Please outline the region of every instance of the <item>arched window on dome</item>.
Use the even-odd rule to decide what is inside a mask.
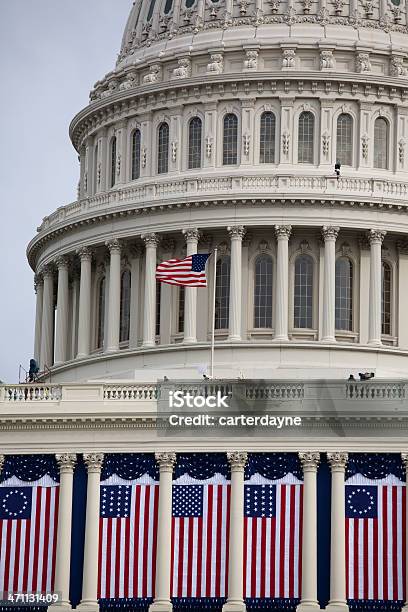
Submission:
[[[255,276],[254,299],[254,328],[272,328],[272,302],[273,280],[273,262],[271,257],[265,253],[257,257],[255,261]]]
[[[314,161],[314,133],[315,121],[313,113],[309,111],[305,111],[300,114],[298,128],[298,163],[307,163],[312,164]]]
[[[189,130],[188,153],[188,168],[191,169],[200,168],[202,164],[202,120],[198,117],[193,117],[189,123]]]
[[[275,149],[276,127],[276,119],[274,113],[268,111],[263,113],[261,116],[260,125],[260,163],[275,163]]]
[[[190,8],[195,4],[196,0],[185,0],[185,4],[186,8]]]
[[[313,329],[313,287],[314,265],[313,259],[310,255],[302,254],[297,257],[295,261],[294,280],[294,327],[300,329]]]
[[[158,132],[158,154],[157,159],[158,167],[158,174],[166,173],[168,172],[169,156],[169,128],[168,123],[164,122],[159,125]]]
[[[155,330],[156,336],[160,336],[160,325],[161,319],[160,315],[161,305],[161,283],[160,281],[156,281],[156,313]]]
[[[228,329],[229,325],[229,308],[230,286],[230,255],[225,255],[218,259],[216,267],[216,284],[215,307],[215,329]]]
[[[105,303],[106,285],[106,281],[105,277],[101,277],[99,281],[98,289],[97,294],[97,332],[96,336],[97,342],[97,348],[102,350],[104,342],[105,315]]]
[[[225,115],[223,123],[223,165],[234,165],[238,163],[238,119],[236,115],[232,113],[229,113]]]
[[[141,133],[139,129],[137,129],[132,133],[131,146],[132,147],[131,154],[131,177],[133,181],[140,178],[141,149]]]
[[[343,113],[339,115],[337,122],[337,135],[336,160],[342,165],[352,166],[353,161],[353,120],[350,114]]]
[[[169,14],[172,8],[173,4],[173,0],[166,0],[164,8],[164,14],[167,15]]]
[[[125,270],[121,276],[121,283],[120,306],[120,342],[129,342],[130,324],[130,305],[131,283],[131,275],[129,270]]]
[[[375,120],[374,129],[374,168],[387,169],[388,167],[388,159],[389,137],[389,125],[385,118],[379,117]]]
[[[341,257],[336,260],[335,271],[335,327],[337,330],[352,331],[353,327],[353,265],[350,259],[346,257]]]
[[[117,144],[117,140],[116,136],[113,136],[110,142],[110,187],[114,187],[116,180],[116,166]]]
[[[150,3],[149,10],[147,16],[147,21],[150,21],[152,18],[156,1],[157,0],[151,0]]]
[[[179,287],[178,298],[178,333],[183,333],[184,331],[184,327],[185,305],[185,289],[184,285]]]
[[[392,303],[391,305],[392,287],[392,272],[391,265],[387,262],[383,261],[382,264],[382,335],[392,335],[392,316],[391,311]]]

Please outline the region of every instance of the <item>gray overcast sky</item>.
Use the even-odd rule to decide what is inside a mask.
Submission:
[[[18,378],[18,367],[21,362],[26,368],[32,354],[35,302],[32,272],[25,258],[26,245],[33,236],[43,217],[62,205],[75,200],[79,173],[77,155],[68,138],[68,126],[74,115],[88,103],[88,94],[94,83],[114,66],[126,22],[133,0],[0,0],[0,63],[1,67],[0,100],[0,191],[1,221],[0,254],[0,381],[15,382]]]

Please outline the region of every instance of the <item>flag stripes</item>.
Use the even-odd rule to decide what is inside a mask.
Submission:
[[[12,593],[16,592],[35,593],[43,593],[50,592],[54,589],[59,492],[59,487],[32,487],[31,510],[31,517],[26,519],[0,519],[0,593]]]
[[[303,503],[303,485],[270,485],[276,488],[276,516],[245,516],[244,521],[244,596],[248,598],[296,598],[300,596],[301,578],[302,521]]]
[[[174,285],[179,285],[195,287],[207,287],[207,282],[205,268],[209,254],[192,254],[181,260],[176,258],[165,261],[159,264],[156,269],[156,279],[163,282]]]
[[[346,518],[346,569],[347,595],[349,599],[400,600],[406,600],[405,578],[406,574],[406,505],[407,501],[406,487],[391,485],[377,485],[377,515],[373,518]],[[346,491],[357,487],[346,487]]]
[[[157,531],[159,487],[155,485],[132,485],[130,495],[130,508],[127,516],[111,517],[100,517],[99,528],[99,560],[98,597],[103,599],[120,598],[142,598],[154,596],[157,546]]]
[[[230,485],[212,485],[203,485],[203,508],[201,516],[173,516],[172,523],[172,557],[171,561],[172,573],[171,593],[173,597],[190,597],[194,598],[209,597],[225,597],[227,593],[229,529]],[[189,485],[176,485],[185,488]]]

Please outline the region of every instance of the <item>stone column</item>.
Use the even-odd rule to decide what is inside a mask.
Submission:
[[[34,287],[36,295],[36,303],[35,326],[34,356],[34,358],[39,366],[40,363],[41,343],[42,320],[43,300],[43,278],[41,274],[36,274],[34,280]]]
[[[143,347],[147,348],[155,346],[156,303],[156,280],[155,276],[157,252],[158,238],[156,234],[152,233],[141,236],[145,243],[145,285],[144,306],[143,329]]]
[[[401,453],[401,457],[405,467],[406,473],[406,487],[408,491],[408,452]],[[406,587],[406,601],[404,606],[400,612],[408,612],[408,568],[407,566],[405,579]],[[406,554],[408,554],[408,537],[403,545],[406,547]],[[408,504],[406,504],[406,524],[408,524]]]
[[[86,520],[82,594],[82,599],[77,609],[86,612],[99,612],[99,606],[97,599],[98,575],[99,536],[100,478],[104,455],[100,453],[83,454],[83,456],[88,474],[87,491]]]
[[[83,247],[76,253],[79,255],[81,264],[80,283],[78,326],[78,351],[77,358],[82,358],[89,355],[90,349],[91,297],[91,275],[92,253],[89,248]]]
[[[348,454],[343,452],[336,452],[332,453],[327,453],[328,460],[330,464],[332,477],[331,496],[331,555],[330,578],[330,600],[325,612],[345,612],[349,610],[346,598],[346,567],[345,550],[346,546],[345,537],[345,470],[348,458]]]
[[[55,581],[54,591],[61,594],[61,601],[49,607],[61,608],[67,610],[72,610],[69,597],[70,579],[71,545],[72,513],[73,487],[73,474],[76,461],[76,454],[56,454],[56,461],[58,463],[60,474],[58,521],[56,552]]]
[[[116,239],[114,239],[105,243],[110,252],[110,266],[109,283],[108,306],[107,346],[105,352],[115,352],[119,350],[120,313],[121,271],[121,243]]]
[[[340,227],[324,226],[322,232],[324,243],[324,276],[323,299],[323,310],[322,341],[330,343],[336,341],[335,338],[335,262],[336,258],[335,251],[335,245]]]
[[[159,497],[158,520],[157,542],[156,571],[156,590],[154,602],[149,608],[149,612],[171,612],[173,608],[171,601],[171,594],[170,590],[171,578],[171,534],[172,512],[172,479],[173,469],[176,462],[176,454],[171,452],[162,452],[155,455],[160,471]]]
[[[140,302],[140,264],[142,253],[142,246],[136,245],[130,248],[131,268],[131,292],[130,317],[129,348],[137,348],[138,344],[139,332]]]
[[[227,228],[231,241],[231,262],[230,285],[229,316],[229,341],[241,341],[241,335],[242,299],[242,240],[246,231],[243,226],[234,226]]]
[[[41,346],[40,355],[41,353],[40,369],[43,370],[45,366],[49,367],[53,366],[54,315],[54,269],[50,266],[46,266],[42,271],[44,281],[43,292],[42,324],[41,341]]]
[[[369,344],[375,346],[382,346],[381,338],[382,324],[382,273],[381,250],[382,243],[386,233],[385,231],[374,230],[370,230],[369,236],[370,246],[370,280],[369,303]]]
[[[228,452],[227,457],[231,467],[231,494],[230,517],[229,556],[228,581],[228,592],[227,601],[222,608],[223,612],[245,612],[246,608],[243,597],[243,539],[244,517],[244,470],[247,459],[247,452]]]
[[[299,457],[302,464],[304,477],[303,494],[303,525],[302,532],[303,536],[302,547],[302,572],[301,601],[297,608],[297,612],[306,612],[314,610],[320,610],[320,606],[317,600],[317,471],[320,460],[320,452],[300,452]]]
[[[65,362],[67,358],[68,336],[69,293],[69,285],[68,268],[69,262],[67,258],[63,256],[57,259],[56,263],[58,271],[57,315],[56,333],[55,346],[55,363],[58,364]]]
[[[185,299],[184,322],[184,343],[189,344],[197,342],[197,287],[185,287]],[[183,230],[183,234],[186,240],[187,249],[186,256],[197,254],[199,236],[200,236],[199,232],[197,228],[191,228],[193,229]]]
[[[289,283],[288,278],[289,274],[288,255],[288,244],[291,231],[291,226],[283,226],[275,225],[275,231],[277,242],[277,270],[275,296],[275,334],[274,341],[288,341],[288,297]]]

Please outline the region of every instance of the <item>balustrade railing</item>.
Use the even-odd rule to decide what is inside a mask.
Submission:
[[[103,396],[105,400],[130,400],[134,401],[141,400],[153,400],[157,398],[157,386],[153,384],[149,385],[104,385],[104,389]]]
[[[36,385],[18,384],[20,385],[4,386],[3,389],[3,401],[8,402],[44,402],[48,401],[55,402],[59,402],[62,397],[62,387],[59,385]]]

